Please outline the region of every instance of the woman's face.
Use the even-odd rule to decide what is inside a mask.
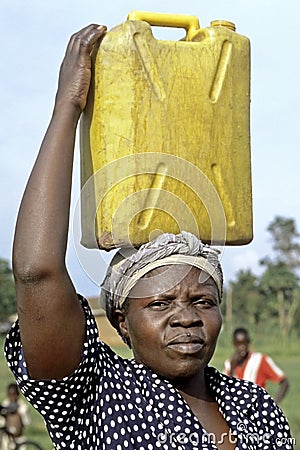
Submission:
[[[120,331],[130,340],[135,359],[139,362],[147,366],[160,375],[171,380],[194,377],[199,371],[204,369],[212,357],[220,330],[222,321],[220,312],[218,292],[215,282],[206,273],[195,267],[184,265],[171,265],[153,270],[137,283],[130,293],[126,314],[120,320]]]

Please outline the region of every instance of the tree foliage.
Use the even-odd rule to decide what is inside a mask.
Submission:
[[[275,254],[273,262],[274,263],[285,265],[291,269],[291,270],[299,268],[300,264],[300,246],[299,239],[300,235],[297,229],[294,219],[290,218],[285,218],[280,216],[276,216],[273,221],[269,225],[267,230],[271,235],[273,252]]]
[[[260,288],[264,295],[272,299],[276,305],[276,309],[279,322],[279,325],[282,335],[286,336],[289,335],[294,324],[294,317],[299,305],[299,297],[298,293],[299,289],[299,281],[297,276],[287,265],[282,262],[269,262],[266,266],[266,268],[260,280]]]
[[[240,323],[250,323],[255,326],[259,321],[263,312],[261,294],[258,289],[259,280],[257,276],[253,274],[249,268],[248,270],[240,270],[237,274],[235,280],[231,281],[230,286],[226,293],[226,299],[225,306],[230,307],[231,300],[228,296],[232,296],[232,316],[238,319]],[[228,310],[227,315],[228,317]]]
[[[233,298],[231,315],[226,313],[227,318],[232,316],[232,323],[252,325],[252,329],[262,324],[278,327],[282,336],[288,336],[295,327],[300,335],[300,322],[299,317],[300,307],[300,291],[299,278],[297,271],[300,266],[300,237],[294,219],[277,216],[269,225],[267,230],[271,236],[272,251],[269,256],[262,258],[260,262],[264,270],[260,276],[256,276],[249,270],[238,272],[235,280],[230,283],[229,290]]]
[[[15,291],[13,278],[12,271],[7,260],[0,258],[0,322],[7,321],[10,315],[17,313],[16,312]]]

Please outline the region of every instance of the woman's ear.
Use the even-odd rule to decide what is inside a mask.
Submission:
[[[127,341],[129,341],[129,335],[127,325],[126,317],[124,311],[120,309],[116,309],[114,312],[115,320],[118,325],[119,330],[122,337]]]

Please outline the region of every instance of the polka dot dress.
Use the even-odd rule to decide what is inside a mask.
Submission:
[[[166,449],[192,450],[201,449],[217,449],[215,437],[205,431],[183,398],[171,384],[144,366],[132,360],[124,360],[118,356],[105,344],[99,341],[97,327],[86,300],[81,299],[87,318],[87,336],[80,365],[72,375],[61,380],[38,381],[29,379],[20,342],[18,323],[13,326],[8,336],[5,348],[7,361],[24,395],[29,401],[43,416],[55,449],[98,450],[143,450]],[[207,368],[206,377],[222,413],[230,428],[230,441],[235,443],[237,449],[272,449],[288,450],[292,448],[288,424],[281,411],[266,392],[252,383],[228,377],[211,368]]]

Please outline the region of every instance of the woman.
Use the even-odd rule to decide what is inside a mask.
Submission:
[[[216,252],[203,244],[193,235],[183,232],[178,236],[164,235],[142,247],[133,255],[112,265],[103,284],[103,295],[106,300],[108,316],[133,351],[134,360],[122,360],[109,347],[98,341],[98,332],[86,301],[76,293],[65,266],[65,255],[68,230],[70,194],[75,133],[80,115],[85,106],[90,80],[91,67],[90,54],[94,44],[103,38],[106,30],[104,26],[90,25],[71,37],[61,69],[53,115],[23,197],[16,228],[13,256],[13,268],[16,282],[19,322],[12,329],[6,343],[7,359],[25,396],[43,416],[56,449],[143,449],[170,448],[185,449],[282,448],[275,439],[290,436],[286,419],[265,391],[252,384],[224,376],[207,366],[213,354],[221,325],[220,303],[222,294],[222,273]],[[285,443],[286,450],[293,447]]]

